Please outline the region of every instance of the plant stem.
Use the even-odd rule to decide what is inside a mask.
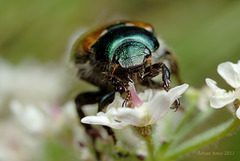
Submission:
[[[162,158],[162,160],[169,160],[164,156],[166,156],[166,152],[170,149],[171,145],[175,142],[175,135],[179,135],[177,134],[181,131],[185,124],[189,119],[193,112],[196,107],[196,103],[198,99],[199,95],[200,94],[193,92],[191,92],[187,94],[187,97],[186,97],[189,102],[189,107],[186,109],[184,117],[182,119],[176,128],[173,133],[174,135],[171,136],[169,141],[163,144],[162,145],[158,150],[158,158]]]
[[[196,102],[198,98],[198,96],[196,95],[192,95],[190,96],[189,97],[189,108],[187,109],[183,119],[181,121],[177,127],[174,132],[174,134],[177,134],[181,129],[187,121],[196,107]]]
[[[148,137],[143,137],[145,138],[148,150],[148,156],[150,161],[155,161],[154,150],[154,146],[152,142],[151,136],[146,136]]]

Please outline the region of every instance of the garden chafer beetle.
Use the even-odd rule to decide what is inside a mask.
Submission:
[[[175,57],[166,47],[163,42],[154,35],[154,31],[152,26],[146,23],[131,21],[116,21],[91,31],[83,35],[77,39],[72,48],[71,57],[77,69],[77,76],[81,79],[99,87],[99,90],[94,92],[88,92],[79,94],[75,100],[79,117],[82,119],[85,115],[82,109],[82,106],[88,104],[98,103],[99,107],[99,111],[108,104],[113,101],[115,92],[118,91],[126,95],[122,106],[126,107],[130,98],[131,98],[130,92],[127,87],[129,82],[134,82],[136,87],[155,88],[159,88],[168,91],[170,83],[170,71],[178,77],[178,69]],[[151,79],[161,74],[162,82],[158,83]],[[91,126],[85,123],[84,126],[88,132],[92,130]],[[174,108],[178,109],[179,101],[176,99]],[[112,130],[108,128],[108,133],[112,134]],[[167,63],[168,67],[163,62],[163,61]]]

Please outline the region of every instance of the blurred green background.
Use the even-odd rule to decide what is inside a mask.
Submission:
[[[44,0],[40,1],[34,0],[0,0],[0,56],[13,63],[17,64],[28,58],[35,58],[42,62],[55,61],[62,62],[66,57],[66,52],[70,38],[75,32],[83,28],[89,28],[112,20],[123,19],[135,20],[147,22],[153,25],[156,33],[160,35],[171,48],[175,51],[180,63],[181,71],[181,76],[184,82],[196,87],[200,87],[205,84],[204,78],[209,77],[219,81],[219,86],[229,88],[216,72],[217,65],[222,62],[229,61],[236,63],[240,58],[240,1],[236,0],[154,0],[60,0]],[[208,156],[193,154],[184,157],[182,160],[196,160],[196,161],[216,159],[220,161],[227,160],[240,160],[240,150],[239,145],[240,141],[239,130],[230,137],[228,137],[209,147],[202,149],[204,151],[235,151],[234,155],[230,156]]]

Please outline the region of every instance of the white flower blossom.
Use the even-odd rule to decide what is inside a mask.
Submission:
[[[183,85],[175,87],[171,89],[167,92],[164,90],[148,89],[138,95],[140,99],[137,101],[133,91],[131,91],[134,107],[132,108],[126,107],[122,107],[123,100],[119,93],[116,93],[114,101],[108,106],[105,113],[101,112],[97,113],[97,116],[89,116],[85,117],[80,121],[83,123],[108,126],[117,129],[121,129],[130,125],[136,126],[140,127],[150,125],[155,123],[163,116],[168,112],[170,108],[174,101],[178,98],[185,92],[189,85],[183,83]],[[130,84],[130,90],[134,90],[132,86]],[[144,101],[140,104],[139,100]]]
[[[62,64],[51,62],[43,64],[34,60],[22,62],[16,65],[14,65],[0,57],[0,114],[4,117],[0,121],[0,127],[1,131],[0,136],[0,161],[13,161],[17,160],[20,161],[33,160],[42,156],[43,156],[45,144],[49,139],[47,138],[62,138],[73,141],[65,145],[72,149],[74,144],[80,151],[80,158],[85,158],[82,160],[90,160],[86,158],[86,151],[89,150],[88,155],[92,159],[91,152],[87,146],[80,147],[79,143],[83,143],[87,145],[91,144],[91,139],[86,135],[83,127],[79,126],[79,119],[75,107],[74,101],[70,101],[63,104],[62,98],[66,95],[67,91],[72,88],[74,83],[70,75]],[[71,132],[72,135],[64,135],[67,133]],[[86,150],[82,152],[85,147]]]
[[[22,105],[19,101],[15,100],[10,103],[10,108],[13,113],[16,117],[19,122],[30,132],[33,133],[38,133],[44,131],[44,130],[48,124],[47,122],[47,118],[38,108],[33,105],[25,105],[27,106]]]
[[[61,106],[55,105],[57,106],[49,105],[51,104],[46,104],[39,106],[32,104],[24,104],[17,100],[12,100],[9,106],[12,113],[17,122],[19,122],[28,132],[36,134],[48,134],[46,135],[56,134],[62,130],[66,127],[73,129],[78,126],[78,119],[77,114],[75,110],[75,105],[73,101],[70,101]]]
[[[43,155],[44,151],[43,147],[44,140],[39,137],[37,136],[39,135],[32,135],[26,132],[23,128],[19,126],[15,120],[11,118],[5,118],[5,121],[0,121],[0,130],[1,128],[0,137],[0,160],[3,161],[25,161],[36,160],[36,158],[40,158]]]
[[[40,104],[44,102],[53,103],[56,99],[60,99],[66,92],[70,88],[68,74],[64,69],[64,65],[53,63],[40,64],[40,63],[34,60],[21,62],[20,64],[14,65],[0,58],[0,108],[10,100],[13,99],[21,101],[23,103]]]
[[[213,94],[210,99],[210,105],[215,108],[220,108],[235,101],[236,99],[240,101],[240,62],[239,60],[237,64],[230,63],[232,62],[227,62],[219,64],[217,70],[218,72],[221,76],[231,87],[235,88],[235,90],[227,92],[226,91],[226,90],[220,88],[215,84],[217,84],[214,80],[207,78],[206,81],[207,84],[211,89],[213,93]],[[236,114],[239,119],[240,119],[240,108],[238,108]]]

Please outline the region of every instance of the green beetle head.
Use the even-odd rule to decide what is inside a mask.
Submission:
[[[145,58],[149,57],[151,55],[151,51],[143,44],[139,42],[135,41],[130,41],[122,44],[118,47],[115,49],[114,53],[113,62],[117,63],[118,64],[123,68],[130,68],[142,65],[145,61]]]
[[[95,44],[91,47],[91,51],[95,57],[95,59],[99,62],[103,62],[107,63],[112,62],[116,64],[118,64],[123,68],[127,69],[128,68],[133,68],[141,65],[145,63],[145,58],[146,58],[152,55],[150,54],[155,51],[155,50],[159,48],[159,44],[157,38],[150,32],[142,28],[131,26],[123,26],[125,27],[120,27],[112,29],[108,31],[97,40]]]

